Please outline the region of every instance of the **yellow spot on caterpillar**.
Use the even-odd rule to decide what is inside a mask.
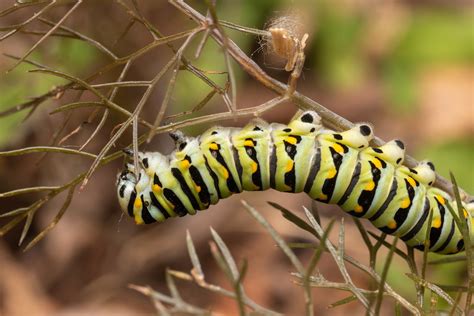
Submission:
[[[361,213],[363,211],[363,207],[359,205],[357,205],[354,209],[355,212],[357,213]]]
[[[161,191],[161,187],[159,185],[155,184],[152,186],[152,188],[153,192],[158,193]]]
[[[401,208],[405,209],[406,208],[410,206],[410,200],[409,198],[405,198],[401,203]]]
[[[416,187],[416,182],[412,177],[408,177],[406,178],[408,182],[412,187]]]
[[[375,166],[377,169],[381,169],[382,168],[382,164],[380,160],[379,159],[376,159],[372,160],[372,162]]]
[[[289,172],[293,169],[294,165],[294,162],[292,160],[288,160],[288,162],[287,162],[285,171],[288,172]]]
[[[437,196],[436,194],[436,198],[439,202],[440,203],[443,205],[445,204],[445,200],[442,196],[438,194]]]
[[[437,217],[433,219],[432,223],[432,227],[435,228],[440,228],[441,226],[441,224],[442,222],[440,217]]]
[[[180,162],[182,170],[183,169],[188,169],[190,166],[190,161],[186,159],[185,159]]]
[[[392,219],[392,221],[391,219],[387,225],[388,228],[391,229],[395,229],[397,228],[397,224],[395,220]]]
[[[229,177],[229,173],[227,169],[223,167],[221,169],[221,173],[224,179],[228,179]]]
[[[197,193],[201,192],[202,188],[201,190],[201,186],[195,185],[195,190]]]
[[[134,206],[136,208],[140,208],[142,207],[142,203],[141,198],[139,198],[139,197],[135,199]]]
[[[244,142],[244,146],[248,146],[253,147],[254,145],[253,141],[251,140],[245,140]]]
[[[321,200],[327,200],[328,196],[326,194],[322,193],[321,193],[318,199]]]
[[[291,143],[289,144],[295,145],[297,143],[297,139],[294,137],[289,136],[289,137],[286,138],[286,142]]]
[[[338,153],[340,154],[344,153],[344,150],[342,146],[336,143],[336,144],[333,145],[333,149]]]
[[[258,164],[256,162],[252,162],[251,165],[251,169],[253,174],[254,173],[256,172],[258,168]]]
[[[327,176],[328,179],[331,179],[335,177],[337,173],[337,170],[334,168],[332,168],[332,169],[328,171]]]
[[[141,216],[135,216],[135,223],[138,225],[143,225],[144,223],[144,222]]]
[[[369,191],[370,191],[374,190],[375,186],[375,182],[373,181],[371,181],[366,184],[368,185],[366,185],[364,190]]]
[[[210,143],[212,144],[209,144],[209,149],[212,150],[218,150],[219,148],[218,149],[218,144],[214,143]]]

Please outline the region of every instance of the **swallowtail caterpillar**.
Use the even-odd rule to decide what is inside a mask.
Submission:
[[[372,127],[361,123],[347,131],[337,132],[323,128],[318,113],[307,111],[298,116],[287,125],[254,120],[242,128],[213,127],[197,137],[188,137],[179,132],[172,134],[177,148],[169,155],[153,152],[139,153],[141,167],[136,178],[133,164],[127,163],[117,182],[117,191],[121,208],[139,224],[165,221],[169,217],[182,216],[204,210],[222,199],[243,191],[260,191],[272,188],[284,192],[305,192],[313,199],[324,203],[337,204],[345,211],[354,216],[369,219],[373,225],[385,233],[398,236],[407,244],[418,249],[424,249],[424,241],[429,228],[429,251],[445,254],[457,253],[464,250],[464,240],[447,207],[448,203],[457,211],[456,201],[447,193],[432,186],[435,176],[433,164],[426,161],[411,169],[402,165],[405,153],[404,143],[396,139],[377,148],[368,145],[373,136]],[[463,204],[463,214],[468,226],[470,239],[474,241],[474,200]]]

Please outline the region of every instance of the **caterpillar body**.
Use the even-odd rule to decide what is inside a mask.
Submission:
[[[287,125],[275,123],[269,124],[262,120],[254,120],[242,128],[213,127],[197,138],[185,136],[179,132],[172,134],[177,148],[169,155],[153,152],[139,153],[140,169],[136,178],[133,164],[128,163],[118,177],[117,192],[121,208],[139,224],[165,221],[169,217],[182,216],[206,209],[222,199],[243,191],[260,191],[272,188],[284,192],[305,192],[313,199],[325,203],[336,204],[351,215],[368,219],[379,229],[385,233],[398,236],[407,244],[418,249],[424,249],[424,242],[428,232],[429,240],[429,251],[446,254],[457,253],[464,250],[464,240],[446,204],[457,210],[456,202],[449,194],[432,186],[435,176],[433,164],[426,161],[411,169],[402,165],[405,152],[404,144],[397,139],[378,147],[370,147],[369,143],[373,136],[372,128],[366,124],[359,124],[347,131],[337,132],[322,128],[319,115],[311,110],[298,116]],[[474,213],[474,200],[463,204],[463,212],[469,231],[469,239],[473,241]]]

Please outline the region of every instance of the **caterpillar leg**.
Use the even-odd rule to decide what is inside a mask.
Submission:
[[[300,135],[305,134],[314,133],[312,132],[318,131],[322,129],[321,120],[320,116],[316,112],[312,111],[305,111],[298,115],[293,118],[288,125],[288,128],[292,129],[296,133]]]
[[[433,164],[429,161],[426,161],[426,160],[419,163],[418,166],[412,169],[409,169],[409,174],[415,179],[425,185],[431,187],[434,182],[436,178],[435,168]]]

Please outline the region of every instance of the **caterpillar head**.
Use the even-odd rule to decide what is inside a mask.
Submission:
[[[127,214],[132,217],[134,217],[133,210],[133,204],[135,200],[136,196],[136,192],[135,188],[137,180],[133,172],[127,168],[121,172],[118,176],[117,181],[117,191],[119,203],[123,212]]]

